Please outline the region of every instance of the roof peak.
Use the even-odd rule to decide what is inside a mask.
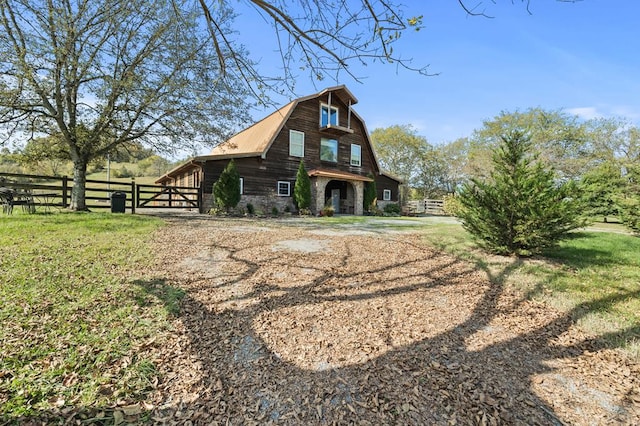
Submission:
[[[326,88],[317,93],[299,98],[295,100],[298,102],[311,99],[322,96],[329,93],[335,93],[345,105],[355,105],[358,101],[357,99],[345,85],[339,85]]]

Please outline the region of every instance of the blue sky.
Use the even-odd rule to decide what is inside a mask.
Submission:
[[[532,107],[564,110],[585,117],[625,117],[640,126],[640,0],[586,0],[570,3],[548,0],[531,0],[530,13],[518,0],[513,5],[510,0],[483,1],[486,10],[494,19],[467,16],[455,0],[406,0],[406,16],[423,15],[424,28],[418,32],[407,32],[393,50],[405,57],[412,57],[416,65],[430,65],[429,70],[438,76],[424,77],[389,65],[375,64],[356,69],[356,74],[363,77],[362,84],[346,77],[337,84],[346,84],[360,102],[353,108],[365,119],[369,130],[396,124],[411,124],[431,143],[438,144],[465,136],[502,111],[522,110]],[[267,73],[274,72],[279,55],[275,50],[275,38],[256,12],[242,11],[237,21],[241,24],[239,37]],[[315,84],[304,74],[297,81],[297,94],[306,95],[337,83],[327,80]],[[258,120],[272,109],[253,114]],[[274,97],[279,105],[290,99]],[[469,0],[467,4],[476,5],[480,0]]]

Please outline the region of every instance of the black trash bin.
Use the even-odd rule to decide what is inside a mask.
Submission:
[[[110,197],[111,199],[111,213],[125,213],[126,199],[126,193],[122,192],[113,192]]]

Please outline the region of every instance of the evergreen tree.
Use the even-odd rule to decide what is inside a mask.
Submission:
[[[216,182],[213,187],[213,193],[215,201],[218,205],[223,207],[228,211],[232,208],[236,207],[239,202],[241,197],[240,190],[240,177],[232,159],[225,168]]]
[[[311,184],[310,179],[305,169],[303,161],[301,159],[299,166],[296,178],[294,189],[294,198],[298,208],[300,210],[309,208],[311,204]]]
[[[369,177],[374,180],[371,182],[366,182],[365,185],[363,198],[364,210],[367,211],[371,211],[374,203],[375,203],[377,190],[374,176],[370,174]]]
[[[624,190],[625,196],[619,198],[621,218],[624,224],[637,233],[640,234],[640,166],[628,168],[626,179],[627,177],[627,182]]]
[[[587,210],[587,214],[591,216],[600,216],[604,218],[604,222],[607,222],[607,216],[619,216],[619,206],[617,200],[622,194],[624,187],[624,181],[621,175],[620,167],[611,162],[605,162],[585,174],[582,179],[580,187],[583,201]]]
[[[531,141],[523,132],[514,130],[501,137],[501,144],[493,156],[494,169],[489,179],[483,180],[473,179],[463,186],[459,198],[463,207],[459,217],[463,220],[463,226],[486,248],[498,254],[513,254],[524,256],[538,252],[542,249],[553,245],[559,240],[566,237],[569,231],[583,225],[579,214],[580,202],[572,196],[575,191],[575,185],[556,183],[554,171],[545,170],[543,166],[531,152]]]

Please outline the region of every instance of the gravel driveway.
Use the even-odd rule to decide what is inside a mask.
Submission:
[[[154,393],[152,418],[155,422],[205,424],[372,424],[640,424],[640,367],[617,350],[603,349],[597,340],[577,329],[567,315],[521,297],[502,284],[515,265],[507,263],[499,273],[490,273],[425,245],[411,230],[386,232],[363,226],[329,228],[303,221],[237,220],[188,215],[168,218],[169,224],[154,237],[157,259],[156,281],[159,285],[182,288],[186,293],[174,330],[157,360],[164,378]]]

